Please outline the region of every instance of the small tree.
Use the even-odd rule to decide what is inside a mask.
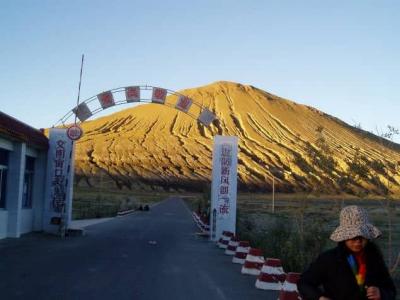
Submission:
[[[318,188],[315,192],[317,193],[326,191],[329,192],[335,189],[335,181],[332,181],[332,178],[336,179],[337,175],[336,176],[335,171],[338,165],[334,157],[334,153],[325,136],[324,130],[324,126],[318,126],[315,131],[316,131],[317,138],[313,146],[310,142],[306,142],[305,146],[307,155],[310,159],[312,165],[305,164],[305,159],[299,159],[299,157],[295,157],[295,161],[303,171],[304,169],[312,172],[314,168],[320,170],[324,174],[329,174],[327,175],[320,175],[321,179]],[[308,168],[301,167],[305,165]]]

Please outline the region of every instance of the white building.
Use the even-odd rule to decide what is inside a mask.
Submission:
[[[13,237],[18,238],[22,234],[34,231],[41,231],[43,226],[42,222],[45,198],[46,167],[47,163],[47,154],[49,142],[46,136],[40,131],[31,127],[0,111],[0,239],[8,237]]]

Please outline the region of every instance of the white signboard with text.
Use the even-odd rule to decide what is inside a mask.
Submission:
[[[61,227],[67,228],[71,220],[72,202],[72,197],[74,165],[73,141],[67,136],[67,129],[51,128],[49,132],[49,144],[47,168],[46,195],[43,218],[43,228],[45,232],[58,233]]]
[[[218,135],[214,137],[213,156],[212,178],[211,199],[210,232],[210,238],[214,241],[218,240],[221,236],[223,231],[230,231],[234,233],[236,232],[236,210],[237,188],[237,167],[238,145],[238,138],[235,136],[220,136]]]

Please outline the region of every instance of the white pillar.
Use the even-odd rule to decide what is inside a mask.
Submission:
[[[38,155],[35,159],[35,166],[33,182],[34,187],[33,192],[33,200],[32,207],[34,212],[33,227],[33,231],[39,231],[43,229],[43,221],[42,223],[45,198],[45,185],[46,181],[47,159],[47,152],[44,150],[40,150]]]
[[[16,238],[20,237],[21,217],[23,186],[25,169],[26,151],[26,143],[17,143],[19,144],[14,144],[13,151],[10,151],[9,156],[8,174],[7,183],[7,189],[6,208],[8,212],[8,217],[7,236]]]
[[[221,236],[223,231],[228,231],[236,233],[236,209],[237,187],[237,171],[238,149],[238,138],[235,136],[220,136],[218,135],[214,137],[213,154],[212,182],[211,197],[210,235],[210,239],[214,241],[218,240]]]

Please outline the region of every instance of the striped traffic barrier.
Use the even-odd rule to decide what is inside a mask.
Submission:
[[[244,264],[246,257],[250,249],[250,243],[247,241],[240,241],[236,249],[235,255],[234,256],[232,260],[233,263]]]
[[[259,275],[262,267],[264,263],[264,258],[262,254],[262,250],[257,248],[250,248],[249,252],[246,257],[245,261],[242,267],[241,272],[243,274],[255,275]]]
[[[226,249],[228,245],[229,241],[234,235],[234,233],[229,231],[223,231],[223,233],[220,240],[218,244],[219,248]]]
[[[192,212],[192,214],[194,221],[197,226],[202,232],[204,234],[209,235],[209,226],[206,222],[206,219],[200,216],[195,212]]]
[[[260,289],[267,290],[281,290],[282,285],[285,280],[286,276],[283,270],[280,259],[272,258],[267,258],[256,281],[255,286]]]
[[[192,213],[192,215],[195,223],[199,228],[200,226],[200,219],[199,215],[195,212]]]
[[[303,299],[299,295],[297,287],[297,283],[300,277],[300,273],[289,272],[287,275],[285,280],[279,293],[279,297],[278,300],[299,300]]]
[[[210,226],[207,224],[203,222],[201,226],[202,231],[205,232],[209,233],[210,230]]]
[[[223,231],[222,234],[216,243],[216,246],[219,247],[221,246],[219,245],[221,245],[223,240],[223,236],[225,235],[227,231]]]
[[[228,255],[235,255],[237,246],[238,246],[239,242],[238,238],[236,236],[232,236],[229,242],[225,251],[225,254]]]

